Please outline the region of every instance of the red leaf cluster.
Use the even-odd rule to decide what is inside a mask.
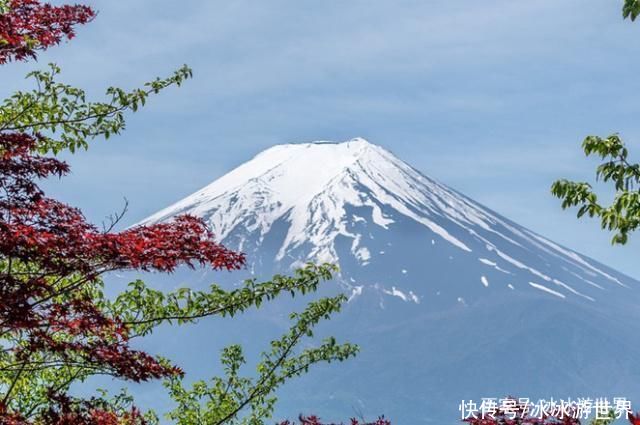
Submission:
[[[103,400],[94,399],[90,400],[74,400],[68,396],[52,393],[50,396],[52,402],[52,406],[44,415],[43,419],[45,424],[56,425],[143,425],[147,423],[140,411],[137,408],[133,407],[123,412],[116,412],[106,406]],[[20,423],[20,425],[28,425],[28,423]]]
[[[213,240],[213,236],[201,219],[185,215],[169,223],[135,227],[118,233],[99,230],[87,221],[80,211],[45,195],[37,183],[37,179],[65,175],[69,170],[68,165],[54,158],[33,154],[38,137],[22,133],[0,133],[0,260],[4,260],[6,267],[0,271],[0,330],[2,334],[19,335],[24,343],[12,348],[17,364],[4,372],[21,371],[28,373],[63,365],[90,369],[137,382],[160,378],[182,373],[180,369],[162,363],[147,353],[132,349],[129,344],[129,328],[117,317],[107,317],[88,294],[82,291],[85,286],[94,282],[105,272],[120,270],[150,270],[170,272],[182,265],[193,267],[200,265],[217,269],[236,270],[244,265],[244,255],[227,249]],[[58,401],[58,418],[50,423],[79,424],[110,424],[111,412],[86,408],[82,414],[64,411],[58,394]],[[49,360],[35,362],[31,360],[35,354]]]
[[[74,26],[87,23],[95,16],[95,12],[88,6],[80,5],[71,5],[53,6],[49,4],[42,4],[37,0],[8,0],[8,12],[0,15],[0,64],[13,60],[24,60],[28,58],[35,58],[36,50],[42,50],[59,43],[65,38],[70,39],[74,37]]]
[[[87,289],[97,282],[101,274],[112,271],[133,270],[171,272],[180,266],[208,266],[216,270],[236,270],[245,264],[245,255],[227,249],[216,242],[203,221],[193,216],[182,216],[169,223],[135,227],[121,232],[101,231],[87,221],[80,211],[45,195],[36,181],[53,176],[61,177],[70,171],[67,164],[54,158],[34,154],[40,136],[36,134],[0,131],[0,335],[5,338],[4,353],[11,353],[12,364],[3,364],[2,373],[17,380],[21,374],[35,374],[49,368],[65,368],[109,375],[138,382],[182,374],[181,370],[130,346],[130,327],[119,317],[105,314]],[[79,5],[54,6],[35,0],[6,0],[6,10],[0,10],[0,63],[35,58],[37,52],[74,37],[74,26],[88,22],[96,16],[90,7]],[[136,407],[116,408],[104,399],[72,399],[61,387],[49,389],[47,407],[36,416],[25,415],[11,402],[11,386],[0,396],[0,425],[144,425],[146,421]],[[300,425],[323,425],[318,417],[301,417]],[[365,424],[353,419],[350,425],[391,425],[381,417],[377,422]]]
[[[298,425],[343,425],[345,424],[326,423],[321,421],[319,417],[313,415],[307,416],[300,415],[298,421]],[[354,418],[350,419],[349,425],[391,425],[391,421],[386,420],[383,415],[373,422],[360,421],[360,420]],[[295,425],[297,424],[288,420],[286,420],[277,425]]]
[[[81,212],[53,199],[45,197],[34,180],[52,175],[64,175],[69,169],[66,164],[54,158],[48,158],[31,154],[37,141],[28,134],[0,134],[0,187],[6,192],[0,199],[0,255],[10,258],[17,258],[25,262],[35,262],[46,271],[59,274],[75,272],[90,274],[101,273],[105,271],[131,269],[170,272],[180,265],[209,265],[216,269],[235,270],[244,264],[244,256],[229,250],[214,242],[205,224],[199,219],[189,216],[181,216],[171,223],[163,223],[150,226],[140,226],[118,233],[106,233],[87,223]]]
[[[16,381],[22,374],[33,374],[52,368],[68,368],[109,375],[138,382],[181,374],[181,370],[130,346],[130,328],[119,317],[107,315],[96,303],[87,287],[93,287],[102,273],[119,270],[135,270],[171,272],[180,266],[208,266],[214,269],[236,270],[244,266],[244,255],[227,249],[213,240],[213,236],[201,220],[190,216],[179,217],[174,222],[135,227],[121,232],[101,231],[87,221],[80,211],[45,195],[36,182],[51,176],[61,177],[70,171],[67,164],[54,158],[35,154],[40,137],[36,134],[0,131],[0,335],[4,337],[3,351],[11,354],[12,361],[4,365],[1,372]],[[54,6],[35,0],[7,0],[0,12],[0,63],[35,58],[37,52],[74,37],[74,26],[89,22],[96,14],[90,7],[79,5]],[[73,400],[59,388],[50,388],[48,408],[37,417],[28,419],[10,403],[12,386],[0,393],[0,424],[23,425],[37,423],[64,425],[89,425],[144,424],[143,418],[137,410],[116,411],[103,399]]]

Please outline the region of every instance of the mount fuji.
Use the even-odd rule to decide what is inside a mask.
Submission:
[[[286,272],[308,261],[338,263],[341,273],[320,292],[343,291],[350,298],[342,313],[322,326],[322,332],[360,344],[362,351],[356,359],[340,365],[322,367],[282,388],[278,415],[292,417],[301,412],[317,413],[334,420],[361,413],[369,417],[384,414],[396,424],[431,424],[456,423],[460,401],[511,395],[536,399],[591,397],[623,397],[640,402],[640,345],[635,337],[640,333],[640,282],[552,241],[513,222],[411,167],[387,150],[359,138],[340,143],[326,142],[275,145],[197,192],[145,219],[143,224],[161,222],[186,213],[204,218],[222,244],[246,252],[251,275],[266,278],[274,272]],[[245,319],[263,325],[288,308],[287,302]]]

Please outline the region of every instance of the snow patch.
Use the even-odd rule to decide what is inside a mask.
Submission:
[[[373,204],[372,219],[374,223],[384,228],[384,229],[388,229],[388,225],[394,223],[395,221],[389,218],[385,217],[381,210],[380,209],[377,205],[378,204]]]
[[[400,298],[401,299],[406,302],[412,301],[417,304],[420,302],[418,297],[411,291],[407,294],[398,289],[394,286],[393,285],[391,290],[383,289],[383,293]]]
[[[530,285],[535,288],[543,291],[563,299],[567,297],[566,296],[543,285],[532,282],[529,282],[529,286]]]
[[[355,214],[352,214],[352,216],[354,223],[362,222],[366,223],[367,221],[366,219]]]
[[[513,258],[505,253],[501,251],[491,244],[487,244],[487,249],[494,252],[503,259],[516,267],[520,269],[526,270],[535,276],[543,279],[544,280],[549,282],[552,281],[552,278],[544,274],[533,268],[528,266],[521,262]]]
[[[583,294],[576,290],[570,286],[556,279],[552,279],[555,284],[564,288],[575,294],[591,301],[595,301],[595,299],[589,296]]]
[[[535,233],[525,230],[530,236],[536,239],[536,240],[558,252],[590,270],[591,272],[599,274],[623,287],[628,288],[628,286],[624,284],[614,277],[594,266],[585,260],[579,255],[572,251],[567,250],[547,239],[535,234]]]
[[[496,270],[506,274],[512,274],[512,273],[498,266],[497,263],[494,262],[490,260],[483,258],[479,258],[479,261],[484,264],[493,268]]]
[[[498,264],[494,262],[484,258],[479,258],[479,261],[484,264],[494,267]]]
[[[355,286],[352,290],[350,295],[347,301],[347,303],[351,302],[353,300],[357,297],[361,295],[362,295],[363,290],[364,286]]]
[[[359,261],[362,265],[366,265],[371,258],[371,254],[368,248],[364,247],[365,246],[360,246],[361,235],[356,235],[352,242],[351,251],[353,254]]]

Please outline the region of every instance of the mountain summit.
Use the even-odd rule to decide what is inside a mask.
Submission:
[[[479,271],[474,279],[456,284],[489,288],[497,275],[495,285],[503,290],[537,291],[556,298],[576,297],[593,302],[613,287],[626,287],[625,279],[606,271],[601,265],[515,224],[442,184],[422,174],[388,151],[361,138],[356,138],[342,143],[324,142],[278,145],[266,150],[204,188],[145,220],[150,223],[166,220],[178,214],[188,213],[204,218],[219,239],[232,247],[249,253],[249,260],[278,263],[282,266],[295,266],[306,261],[344,263],[355,263],[347,270],[352,282],[366,285],[351,285],[358,294],[371,282],[356,280],[357,271],[352,269],[391,265],[388,259],[400,250],[407,257],[419,256],[419,264],[447,253],[443,264],[464,264],[467,269],[472,265]],[[386,291],[406,300],[418,301],[437,289],[421,282],[405,294],[399,283]],[[420,265],[411,269],[410,258],[390,262],[400,272],[399,281],[408,280],[402,274],[421,272]],[[464,289],[452,300],[463,303],[469,291]],[[265,239],[269,239],[269,248],[275,253],[264,252]]]
[[[301,412],[320,412],[328,419],[359,411],[369,417],[384,413],[398,425],[457,423],[459,401],[511,395],[530,398],[623,397],[640,401],[640,346],[629,337],[640,333],[640,283],[517,224],[423,174],[388,151],[361,138],[340,143],[324,142],[278,145],[266,150],[206,187],[148,218],[145,223],[159,222],[186,213],[202,217],[226,246],[246,252],[252,275],[265,278],[275,272],[285,272],[306,261],[330,261],[340,265],[340,276],[320,291],[344,291],[350,296],[344,312],[326,325],[322,332],[360,344],[362,353],[348,364],[319,369],[283,389],[279,413],[290,418]],[[270,324],[281,326],[292,305],[281,299],[245,319],[254,331]],[[219,332],[204,330],[198,342],[222,343]],[[248,329],[227,329],[231,342]],[[261,330],[245,341],[250,347],[265,330]],[[193,369],[208,367],[205,363],[192,365]]]

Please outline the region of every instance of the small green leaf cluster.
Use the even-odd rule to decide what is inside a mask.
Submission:
[[[594,155],[604,161],[596,168],[596,180],[610,185],[614,194],[614,199],[610,205],[603,205],[600,201],[591,184],[584,182],[575,182],[564,179],[554,182],[551,189],[553,195],[562,199],[562,208],[578,207],[577,216],[582,218],[585,214],[591,217],[599,217],[602,228],[614,232],[612,244],[625,244],[628,240],[628,234],[640,227],[640,193],[638,189],[640,182],[640,164],[629,162],[627,147],[616,133],[606,138],[595,136],[588,136],[583,143],[583,150],[587,156]]]
[[[623,18],[628,18],[632,21],[636,21],[635,20],[640,14],[640,0],[625,0],[623,7]]]

